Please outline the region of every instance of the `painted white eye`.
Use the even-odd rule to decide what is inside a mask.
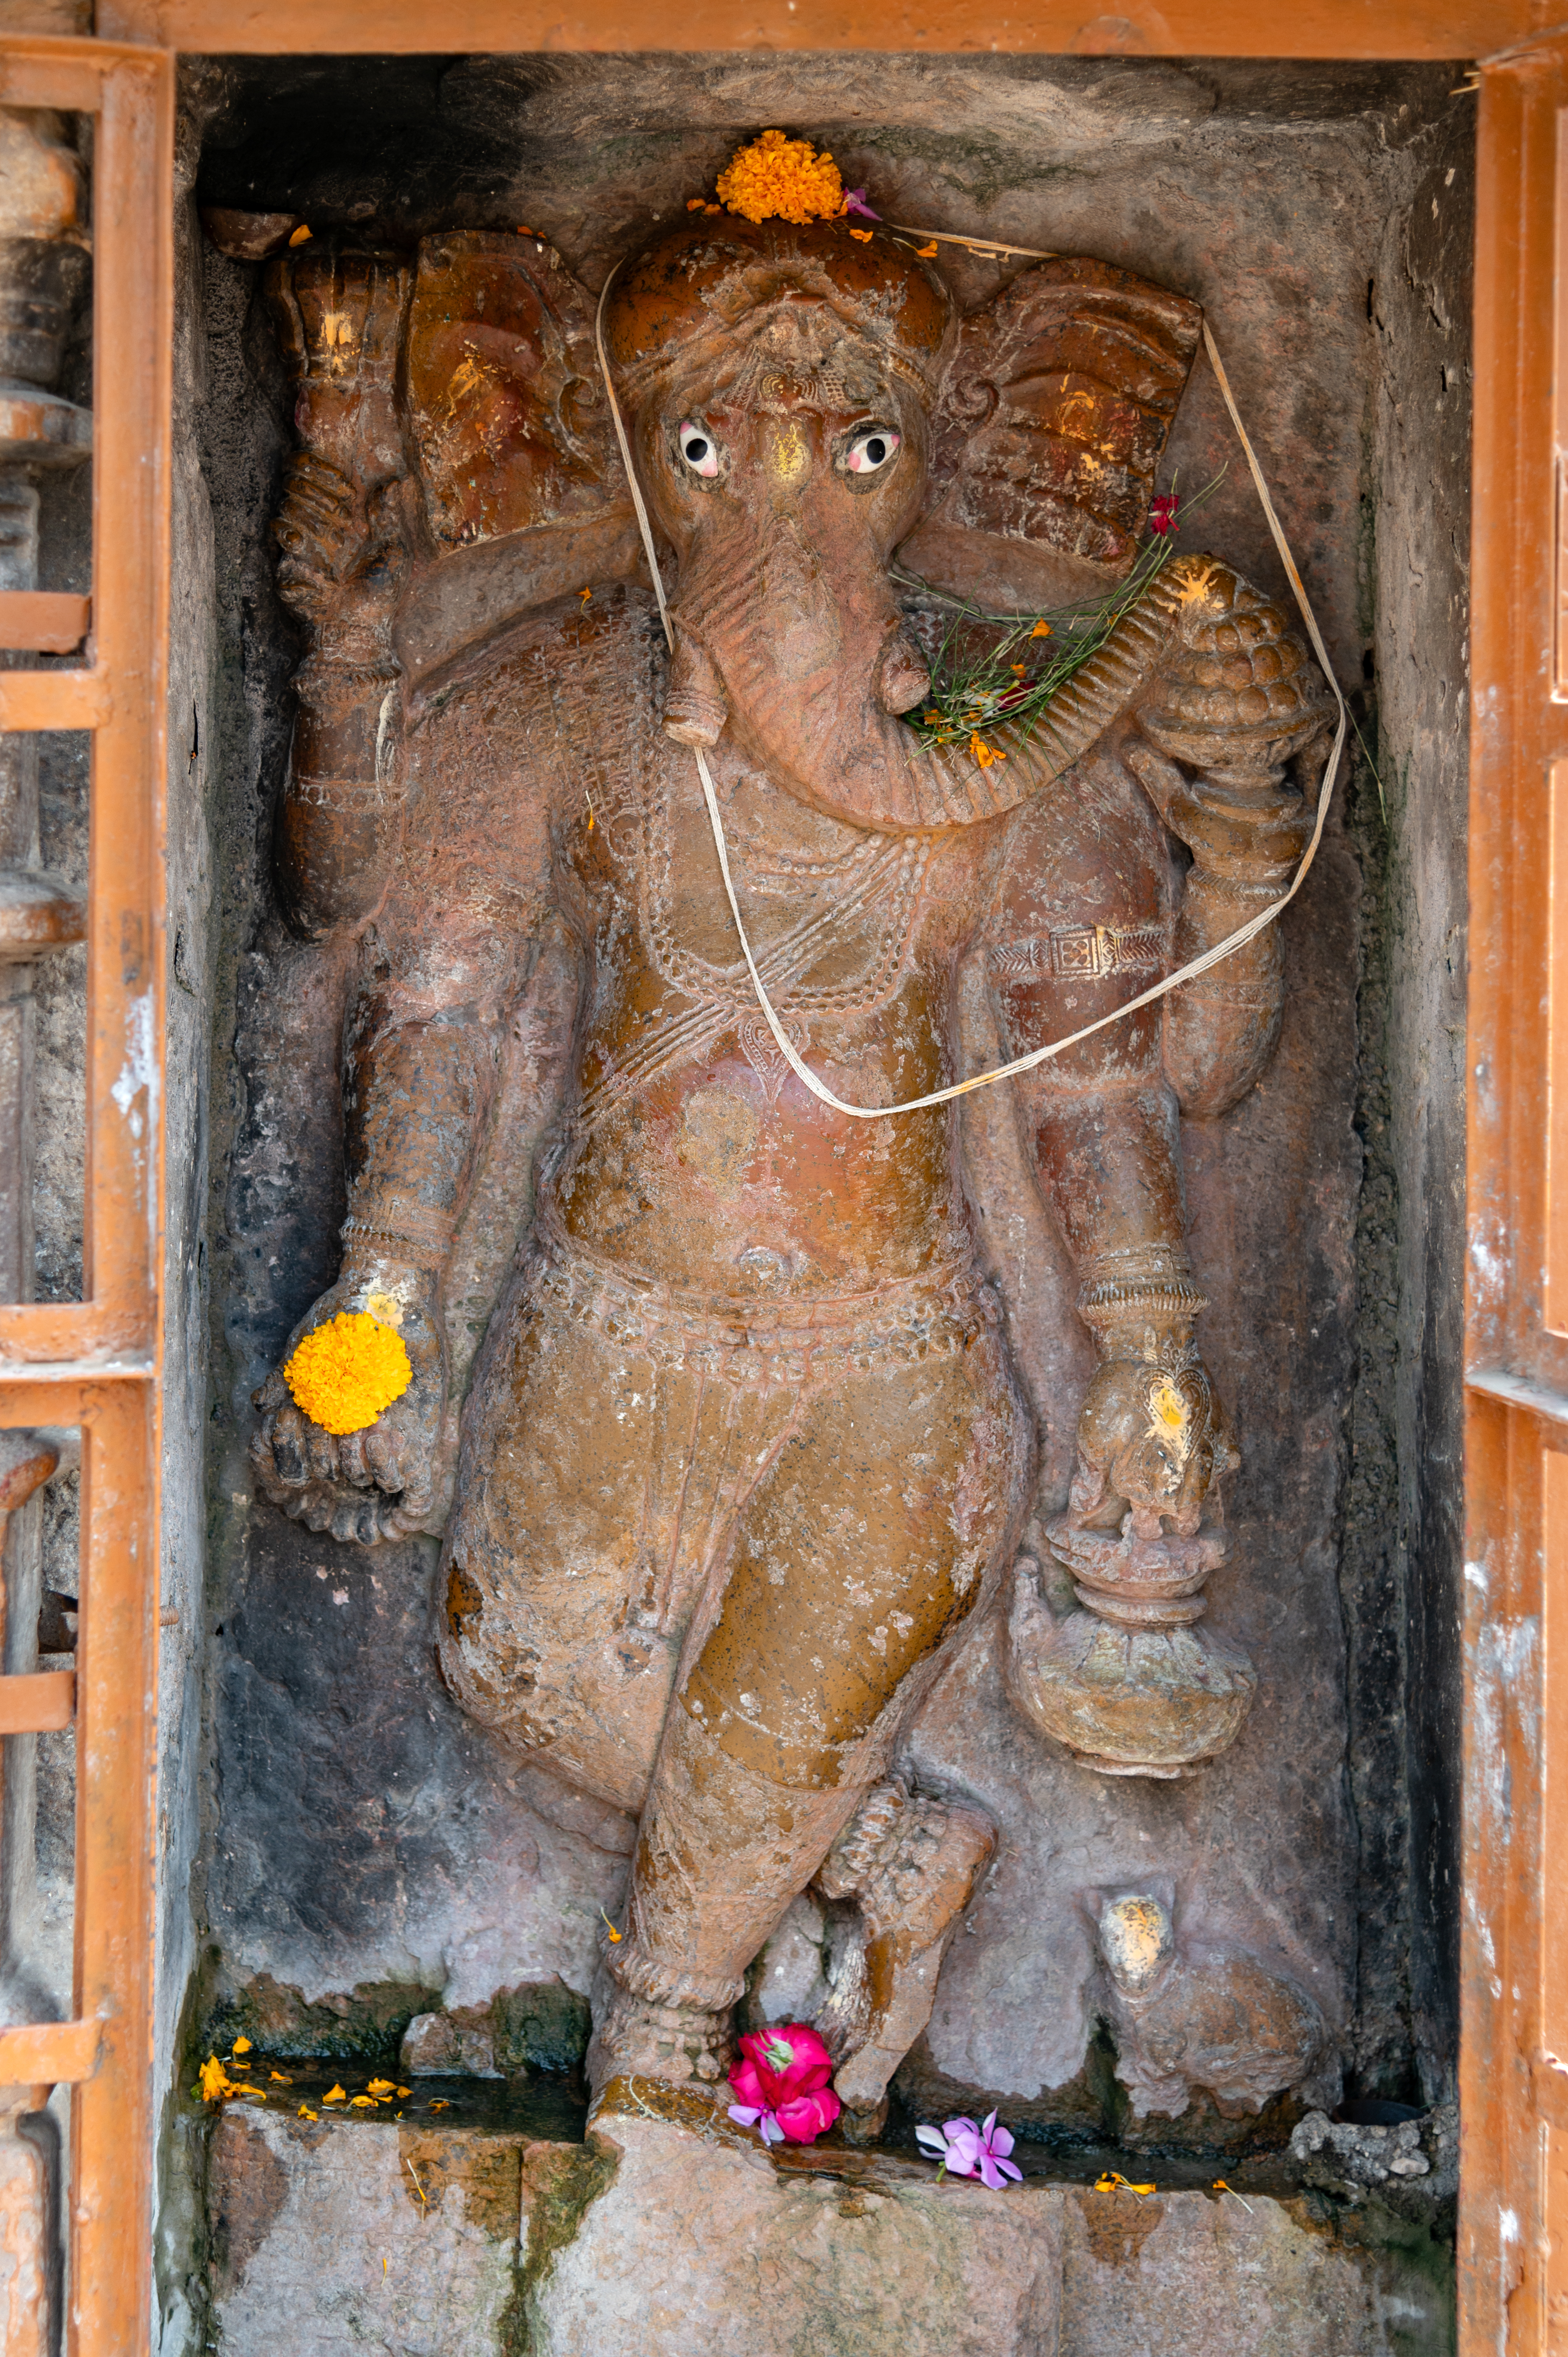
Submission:
[[[709,479],[716,477],[719,470],[719,457],[716,445],[706,427],[690,421],[683,421],[678,428],[678,443],[683,461],[698,476]]]
[[[901,436],[892,429],[877,426],[859,434],[850,445],[845,456],[844,463],[848,470],[859,474],[868,474],[885,468],[893,458],[900,445]]]

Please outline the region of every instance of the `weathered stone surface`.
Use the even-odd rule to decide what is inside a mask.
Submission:
[[[402,2357],[487,2357],[502,2348],[502,2323],[514,2295],[521,2193],[521,2141],[476,2132],[333,2125],[231,2109],[215,2129],[210,2164],[211,2213],[216,2255],[212,2293],[226,2351],[263,2352],[286,2346],[292,2357],[341,2357],[369,2348]]]
[[[274,2357],[285,2318],[290,2357],[339,2357],[369,2348],[392,2357],[499,2357],[521,2345],[534,2357],[1442,2357],[1453,2347],[1449,2313],[1428,2243],[1342,2239],[1324,2202],[1188,2190],[1144,2198],[1035,2179],[997,2195],[896,2158],[797,2149],[780,2166],[720,2125],[703,2136],[654,2115],[607,2118],[586,2147],[478,2132],[231,2114],[216,2128],[211,2161],[215,2316],[226,2357]]]

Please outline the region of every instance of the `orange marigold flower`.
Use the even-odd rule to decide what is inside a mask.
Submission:
[[[739,148],[716,183],[717,195],[730,210],[757,224],[774,217],[798,224],[838,214],[844,195],[841,177],[829,152],[819,155],[809,141],[789,139],[782,130],[768,129],[748,145]]]
[[[363,1312],[341,1312],[304,1338],[282,1371],[294,1399],[303,1413],[329,1433],[339,1437],[364,1429],[408,1389],[413,1373],[405,1346],[396,1330]]]

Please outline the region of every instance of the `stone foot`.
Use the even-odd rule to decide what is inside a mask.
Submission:
[[[854,1900],[858,1914],[839,1960],[834,1985],[814,2024],[839,2062],[833,2085],[852,2115],[845,2133],[868,2132],[868,2115],[885,2118],[887,2083],[929,2021],[942,1959],[979,1871],[994,1849],[995,1828],[979,1813],[910,1794],[900,1782],[878,1786],[834,1844],[814,1883],[828,1899]]]
[[[587,2051],[586,2069],[591,2096],[596,2104],[612,2081],[646,2079],[667,2086],[719,2093],[734,2050],[730,2007],[712,2010],[691,2005],[658,2003],[622,1986],[602,1966],[594,1989],[595,2029]]]

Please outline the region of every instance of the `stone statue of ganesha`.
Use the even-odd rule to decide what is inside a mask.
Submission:
[[[1032,726],[993,726],[983,748],[916,730],[946,608],[1044,614],[1109,595],[1132,569],[1201,324],[1194,303],[1091,260],[1045,261],[963,317],[933,254],[879,225],[749,221],[707,210],[657,235],[613,274],[602,331],[669,597],[672,647],[660,624],[595,350],[593,306],[542,240],[468,231],[426,239],[413,260],[313,240],[269,266],[301,439],[278,528],[283,594],[311,630],[275,860],[289,922],[356,942],[342,1045],[348,1206],[340,1275],[290,1341],[351,1308],[398,1329],[413,1380],[369,1428],[334,1437],[304,1415],[280,1372],[258,1394],[257,1480],[285,1512],[354,1546],[446,1523],[438,1590],[440,1674],[465,1712],[564,1783],[635,1814],[640,1826],[623,1918],[603,1946],[588,2068],[598,2101],[629,2078],[700,2092],[722,2081],[746,1969],[807,1886],[857,1911],[854,1953],[821,2020],[852,2123],[875,2123],[994,1834],[963,1797],[918,1790],[902,1751],[910,1720],[952,1652],[1000,1621],[1020,1741],[1058,1744],[1090,1774],[1191,1775],[1235,1738],[1253,1688],[1246,1657],[1204,1625],[1203,1582],[1227,1548],[1216,1483],[1238,1455],[1195,1336],[1205,1297],[1184,1233],[1180,1118],[1213,1120],[1251,1086],[1273,1049],[1283,998],[1277,931],[1010,1083],[1037,1182],[1074,1265],[1101,1363],[1078,1410],[1078,1473],[1049,1541],[1078,1605],[1048,1600],[1018,1543],[1034,1501],[1033,1431],[964,1196],[954,1107],[897,1109],[958,1079],[956,977],[978,959],[1010,1059],[1109,1015],[1277,898],[1311,831],[1291,764],[1323,734],[1328,701],[1283,612],[1211,557],[1173,556]],[[498,1074],[550,928],[570,946],[532,1211],[466,1397],[449,1512],[442,1493],[444,1272],[499,1101]],[[854,1121],[821,1103],[789,1069],[761,1014],[727,903],[692,748],[705,748],[757,969],[799,1054],[838,1096],[886,1116]]]

